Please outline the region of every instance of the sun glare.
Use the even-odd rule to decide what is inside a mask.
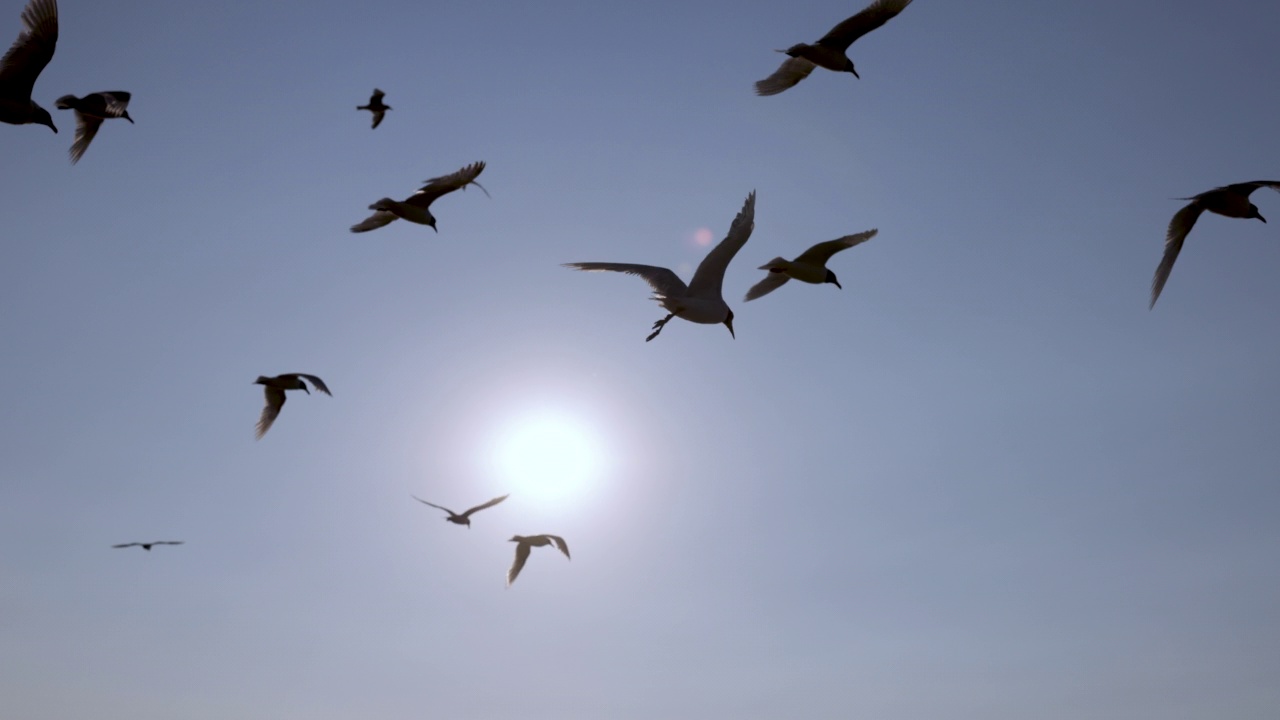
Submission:
[[[558,501],[572,500],[584,493],[601,472],[601,458],[597,438],[581,423],[564,415],[545,412],[521,417],[511,422],[499,437],[493,459],[497,470],[513,492],[535,500]]]

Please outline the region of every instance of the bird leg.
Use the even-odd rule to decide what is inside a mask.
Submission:
[[[646,342],[650,341],[659,335],[666,323],[675,316],[675,313],[671,313],[664,318],[654,323],[653,328],[654,332],[649,335],[646,339]]]

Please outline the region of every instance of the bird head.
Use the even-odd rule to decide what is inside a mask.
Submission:
[[[298,382],[301,389],[309,395],[311,394],[305,382],[299,380]]]
[[[509,539],[509,542],[520,542],[524,540],[524,536],[514,535],[513,537]]]
[[[33,108],[32,122],[35,124],[40,124],[48,127],[53,130],[56,134],[58,131],[52,120],[50,113],[38,105]]]
[[[254,382],[253,384],[261,384],[266,385],[270,379],[264,376],[259,376]]]
[[[428,224],[432,229],[438,233],[438,229],[436,225],[436,219],[432,216],[428,216]]]
[[[829,269],[828,268],[824,282],[827,283],[835,284],[838,288],[842,289],[837,277],[834,272]]]
[[[861,79],[857,72],[852,61],[846,58],[846,66],[844,69],[845,71],[853,74],[856,78]]]
[[[726,318],[723,322],[730,332],[732,337],[736,340],[736,335],[733,328],[733,322],[734,314],[732,310],[730,309]]]

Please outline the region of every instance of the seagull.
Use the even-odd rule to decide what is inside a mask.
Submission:
[[[568,263],[563,266],[585,271],[616,271],[639,276],[649,284],[653,291],[652,299],[670,312],[666,317],[654,323],[652,332],[646,339],[646,343],[655,338],[670,319],[677,316],[692,322],[704,324],[724,324],[736,339],[733,328],[733,313],[722,297],[723,276],[729,263],[749,238],[754,227],[755,192],[751,191],[726,236],[701,262],[688,286],[672,271],[666,268],[636,264],[597,262],[584,262]]]
[[[29,0],[21,15],[25,28],[5,55],[0,60],[0,121],[17,125],[34,123],[44,125],[58,133],[49,112],[34,102],[31,97],[35,81],[54,55],[59,30],[57,0]]]
[[[532,547],[539,547],[554,544],[568,559],[571,555],[564,539],[558,536],[546,534],[531,536],[525,536],[515,535],[508,541],[517,543],[514,561],[507,574],[507,585],[510,586],[514,581],[524,566],[530,554]]]
[[[424,181],[424,185],[413,195],[401,203],[390,198],[383,198],[369,206],[375,213],[349,229],[354,233],[364,232],[385,226],[398,218],[430,226],[436,231],[436,219],[429,210],[430,205],[438,198],[448,193],[465,187],[470,184],[475,184],[488,196],[487,191],[475,179],[485,168],[485,163],[481,161],[464,167],[454,173]]]
[[[323,381],[317,376],[301,373],[287,373],[273,377],[259,376],[254,383],[264,385],[266,403],[256,427],[256,438],[260,439],[271,427],[286,401],[285,391],[301,389],[310,394],[304,379],[319,391],[331,396],[332,394]]]
[[[75,139],[69,152],[73,165],[80,159],[95,136],[104,119],[123,118],[134,124],[127,111],[127,106],[131,97],[131,93],[120,91],[104,91],[92,93],[80,99],[71,94],[60,97],[54,104],[59,109],[74,109],[77,125]]]
[[[113,545],[112,548],[126,548],[135,546],[139,546],[149,552],[154,545],[179,545],[184,544],[184,541],[155,541],[147,543],[135,542]]]
[[[386,94],[376,87],[372,94],[368,105],[362,106],[358,106],[356,110],[367,110],[371,111],[373,117],[372,122],[372,128],[377,128],[382,121],[386,111],[392,109],[390,106],[385,105],[381,100]]]
[[[861,37],[883,25],[902,11],[913,0],[876,0],[862,11],[838,24],[815,44],[797,44],[782,52],[790,56],[772,75],[756,83],[756,93],[761,96],[775,95],[792,87],[808,76],[817,65],[838,72],[848,72],[860,78],[846,52],[852,43]]]
[[[446,508],[427,501],[412,495],[418,501],[435,508],[443,510],[449,514],[446,520],[453,523],[470,527],[469,515],[503,502],[510,494],[495,498],[480,505],[471,508],[460,514]]]
[[[1257,207],[1248,200],[1249,196],[1260,187],[1267,187],[1280,192],[1280,181],[1253,181],[1219,187],[1189,198],[1180,198],[1192,201],[1174,215],[1167,230],[1164,255],[1153,277],[1149,309],[1153,308],[1170,274],[1185,239],[1201,214],[1207,210],[1227,217],[1247,219],[1256,218],[1265,223],[1265,218],[1259,214]]]
[[[831,283],[842,289],[834,272],[826,268],[826,263],[835,253],[853,247],[870,239],[878,233],[876,229],[815,244],[791,262],[778,256],[758,269],[770,271],[768,275],[749,290],[745,297],[745,301],[750,301],[763,296],[780,287],[791,279],[813,284]]]

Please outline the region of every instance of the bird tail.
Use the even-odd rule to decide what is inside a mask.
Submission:
[[[76,109],[79,99],[73,95],[65,95],[55,100],[55,107],[58,109]]]
[[[762,270],[770,270],[775,268],[784,269],[789,265],[789,261],[781,257],[776,257],[758,268]]]
[[[804,43],[800,43],[795,45],[794,45],[787,49],[778,51],[792,57],[796,57],[810,46]]]

